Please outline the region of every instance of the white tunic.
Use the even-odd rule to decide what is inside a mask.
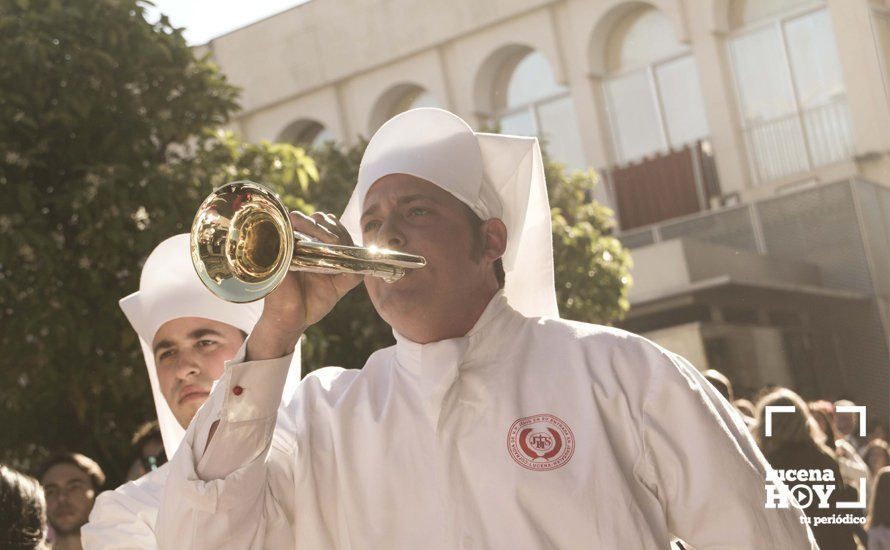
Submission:
[[[89,517],[89,522],[81,528],[81,537],[83,546],[86,550],[143,549],[156,549],[155,524],[163,490],[169,471],[168,463],[159,468],[144,475],[138,479],[124,484],[113,491],[105,491],[98,496]]]
[[[156,522],[165,484],[168,478],[171,464],[167,463],[135,480],[126,483],[112,491],[105,491],[98,496],[89,516],[89,522],[81,527],[81,540],[85,550],[151,550],[159,548],[156,532]],[[278,519],[283,523],[267,537],[267,543],[276,548],[292,545],[292,535],[287,517],[282,516]],[[292,439],[294,431],[286,416],[278,422],[272,446],[277,449]],[[177,548],[181,546],[174,544],[164,547]]]
[[[498,293],[467,336],[420,346],[397,335],[397,345],[374,353],[361,371],[326,367],[306,377],[283,416],[273,445],[275,407],[289,359],[230,364],[208,403],[197,415],[173,460],[157,523],[161,548],[278,548],[293,518],[292,544],[301,549],[463,549],[578,548],[665,549],[672,533],[701,550],[711,548],[782,549],[816,548],[799,509],[764,509],[766,464],[739,416],[688,362],[640,337],[616,329],[561,320],[523,317]],[[210,424],[221,419],[211,445],[202,456]]]

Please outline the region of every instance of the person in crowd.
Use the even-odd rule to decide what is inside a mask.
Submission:
[[[146,474],[111,491],[101,494],[83,532],[83,544],[88,550],[114,548],[157,549],[155,526],[161,494],[168,475],[168,463],[162,465],[160,457],[173,455],[191,419],[208,397],[212,383],[222,375],[225,361],[235,356],[262,312],[262,301],[245,304],[233,304],[220,300],[206,289],[194,273],[189,248],[189,234],[179,234],[163,241],[150,254],[142,270],[139,290],[120,301],[120,306],[139,337],[153,395],[163,449],[151,443],[151,429],[139,438]],[[288,383],[293,387],[299,379],[298,367]],[[177,543],[167,547],[184,547]]]
[[[890,447],[887,442],[876,438],[865,446],[863,452],[863,459],[867,465],[872,475],[876,475],[879,470],[890,465]]]
[[[743,414],[747,418],[754,419],[756,415],[756,411],[754,403],[747,399],[741,398],[733,400],[733,404],[737,410]]]
[[[734,406],[735,398],[732,384],[728,377],[721,372],[714,369],[709,369],[703,372],[703,375],[728,402]],[[746,425],[750,429],[754,422],[753,415],[749,416],[735,406],[736,411],[741,415],[742,419]]]
[[[706,380],[711,383],[724,398],[731,404],[734,400],[734,395],[731,382],[728,377],[719,371],[712,369],[708,369],[702,373]]]
[[[167,460],[160,429],[158,422],[154,420],[143,424],[135,431],[132,441],[135,457],[127,474],[127,481],[136,480],[145,474],[161,467]]]
[[[81,539],[81,529],[87,522],[97,496],[105,485],[105,474],[95,461],[79,453],[66,452],[53,456],[43,465],[39,478],[44,490],[46,500],[48,521],[54,532],[53,548],[57,550],[78,550],[82,548]]]
[[[756,404],[760,402],[765,396],[783,387],[772,383],[766,383],[759,388],[752,397],[753,403],[755,403],[755,412],[756,410]]]
[[[868,550],[890,550],[890,467],[885,466],[876,472],[872,486],[868,520],[866,524],[868,531]]]
[[[831,471],[831,479],[810,479],[794,483],[804,483],[814,490],[816,486],[834,484],[827,509],[820,507],[820,500],[813,496],[805,509],[813,525],[812,529],[820,548],[838,550],[856,550],[857,546],[852,525],[820,523],[816,518],[824,518],[840,512],[836,505],[845,488],[839,465],[833,453],[825,444],[827,437],[819,427],[802,398],[789,389],[782,388],[763,397],[757,404],[757,425],[755,429],[755,437],[769,464],[778,471],[784,472],[815,471]],[[769,406],[793,406],[794,411],[767,415],[766,411]],[[768,417],[771,424],[771,435],[767,435]]]
[[[869,469],[857,450],[850,444],[848,440],[843,438],[836,426],[837,424],[835,408],[834,404],[825,400],[818,400],[808,404],[811,413],[821,429],[826,435],[826,446],[834,452],[840,466],[842,475],[849,490],[858,493],[860,486],[860,479],[869,479]]]
[[[0,548],[19,550],[32,550],[46,548],[44,543],[47,533],[46,506],[43,490],[37,480],[0,463]]]
[[[870,478],[868,467],[846,440],[840,438],[835,427],[835,405],[827,400],[819,400],[808,403],[808,407],[820,430],[826,435],[825,444],[834,454],[840,468],[841,475],[845,484],[838,494],[838,500],[846,502],[858,502],[860,489],[865,490]],[[866,540],[866,534],[861,524],[855,524],[853,528],[856,535],[860,540]],[[856,508],[852,513],[864,516],[864,511]]]
[[[798,508],[765,510],[767,467],[738,414],[688,361],[640,337],[615,329],[558,319],[554,282],[550,213],[540,149],[535,138],[476,133],[462,120],[444,110],[425,108],[404,112],[384,124],[371,140],[363,156],[356,188],[341,220],[332,214],[291,215],[293,228],[329,244],[360,242],[424,256],[428,264],[393,283],[370,277],[363,279],[375,309],[393,329],[397,344],[372,354],[361,371],[327,367],[306,376],[285,413],[276,414],[286,371],[302,332],[325,316],[361,279],[356,276],[294,272],[267,298],[263,315],[247,341],[245,357],[231,361],[205,406],[198,412],[171,464],[157,525],[161,546],[264,548],[270,528],[293,523],[292,548],[667,548],[672,534],[699,548],[813,548],[815,544]],[[296,432],[277,439],[283,418],[296,424]]]
[[[834,452],[836,451],[836,441],[838,438],[836,430],[834,426],[835,418],[834,406],[831,402],[823,400],[808,402],[808,409],[822,432],[826,436],[825,441],[825,445]]]
[[[867,438],[866,436],[867,442],[870,442],[876,440],[890,441],[890,434],[888,434],[886,422],[885,420],[877,418],[869,418],[868,423]]]
[[[845,400],[839,400],[834,403],[835,409],[835,427],[840,438],[847,442],[852,449],[858,453],[858,449],[864,446],[865,442],[860,435],[859,429],[860,423],[859,414],[852,412],[838,412],[836,408],[840,407],[855,406],[853,401]],[[846,452],[845,446],[841,446],[841,452]]]

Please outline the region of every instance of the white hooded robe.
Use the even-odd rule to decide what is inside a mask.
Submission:
[[[616,329],[558,319],[555,309],[549,215],[538,146],[534,139],[475,134],[458,117],[437,109],[416,109],[393,118],[373,138],[363,159],[358,185],[342,220],[354,237],[363,194],[383,175],[402,172],[424,178],[452,193],[483,218],[501,217],[508,228],[505,289],[497,293],[466,336],[421,345],[396,334],[397,345],[372,353],[361,371],[326,367],[307,376],[284,412],[275,412],[290,357],[244,363],[242,355],[231,361],[210,399],[196,417],[171,465],[157,526],[161,548],[438,549],[664,549],[674,534],[700,549],[816,549],[801,509],[765,509],[767,465],[738,414],[686,360],[640,337]],[[293,520],[293,538],[283,547],[281,525]],[[206,446],[209,427],[219,420],[211,445]]]

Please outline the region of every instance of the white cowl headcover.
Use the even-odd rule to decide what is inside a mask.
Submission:
[[[527,316],[558,316],[555,293],[550,210],[545,181],[541,152],[536,138],[476,133],[460,118],[449,112],[434,108],[418,108],[399,114],[384,124],[371,139],[362,160],[356,187],[342,216],[342,221],[356,243],[362,243],[360,218],[365,197],[372,185],[384,176],[399,173],[415,176],[435,184],[468,205],[481,219],[500,218],[507,227],[508,240],[503,262],[506,275],[505,294],[511,306]]]
[[[173,456],[184,434],[184,430],[179,424],[161,392],[151,345],[157,331],[165,322],[182,317],[200,317],[228,324],[249,334],[262,313],[263,301],[241,304],[230,303],[217,298],[201,282],[196,274],[191,261],[188,234],[180,234],[164,240],[150,254],[143,268],[138,291],[120,300],[119,305],[139,337],[146,363],[164,446],[168,457]],[[300,361],[298,351],[294,356],[285,391],[287,396],[299,381],[300,373]]]

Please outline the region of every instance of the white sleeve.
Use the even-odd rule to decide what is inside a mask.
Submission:
[[[807,525],[804,512],[794,504],[787,509],[765,508],[768,465],[738,414],[733,411],[731,406],[687,360],[668,352],[664,360],[657,365],[642,405],[641,439],[643,454],[636,467],[639,479],[654,493],[662,505],[670,532],[700,550],[721,548],[794,550],[818,548]]]
[[[89,522],[81,528],[81,539],[84,550],[114,550],[157,549],[157,543],[153,529],[158,503],[133,498],[129,495],[116,491],[105,491],[98,496],[89,517]]]
[[[164,490],[156,531],[160,548],[285,548],[293,545],[293,460],[295,435],[287,419],[288,411],[279,407],[292,356],[271,360],[242,363],[244,347],[235,358],[226,364],[226,371],[214,388],[208,400],[193,419],[179,448],[170,462],[170,474]],[[205,445],[211,425],[218,420],[218,426],[210,444]],[[276,430],[276,423],[286,427]],[[283,422],[276,422],[280,413]]]

